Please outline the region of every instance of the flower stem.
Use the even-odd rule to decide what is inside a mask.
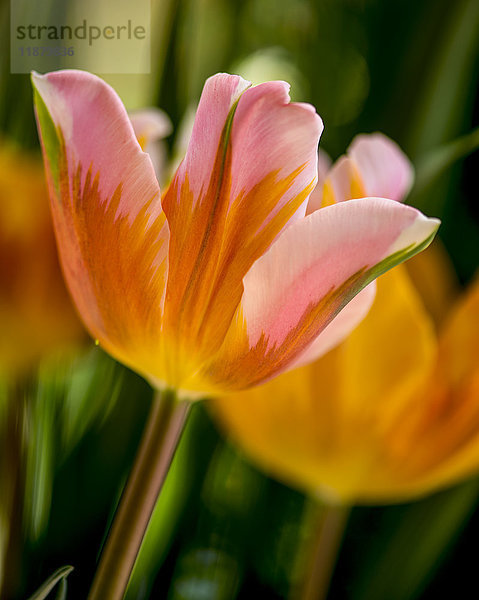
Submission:
[[[306,565],[301,583],[292,595],[296,600],[326,600],[330,584],[350,510],[347,506],[324,503],[318,504],[317,500],[311,500],[311,505],[309,513],[306,517],[309,526],[313,531],[307,543],[306,553]]]
[[[178,400],[174,391],[167,390],[155,396],[151,410],[134,464],[124,491],[101,557],[100,562],[88,599],[93,600],[122,600],[151,515],[167,474],[189,411],[190,402]]]

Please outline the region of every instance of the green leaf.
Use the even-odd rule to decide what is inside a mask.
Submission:
[[[66,578],[63,578],[60,582],[58,587],[58,591],[56,596],[56,600],[66,600],[67,594],[67,583]]]
[[[415,194],[420,194],[449,168],[456,162],[463,158],[479,148],[479,127],[447,144],[442,145],[431,151],[418,160],[416,166],[416,180],[413,192]]]
[[[74,567],[70,566],[65,566],[60,568],[47,579],[44,583],[28,600],[44,600],[59,582],[60,584],[59,591],[55,600],[65,600],[66,596],[66,577],[73,571]]]
[[[469,112],[470,100],[467,91],[476,68],[476,58],[479,41],[479,3],[475,0],[459,0],[449,5],[441,30],[437,33],[436,46],[431,49],[429,67],[423,78],[424,84],[422,90],[419,90],[416,105],[416,114],[411,117],[408,150],[410,155],[418,157],[454,137],[461,129],[465,114]]]
[[[409,505],[384,508],[381,521],[375,529],[374,539],[368,548],[364,548],[364,557],[359,563],[356,575],[351,582],[351,600],[413,600],[419,597],[448,553],[476,507],[479,490],[479,481],[473,480]]]
[[[469,129],[470,125],[475,91],[472,83],[476,76],[476,58],[479,45],[479,3],[475,0],[458,0],[446,9],[447,18],[443,19],[430,52],[430,60],[422,78],[422,83],[415,92],[417,100],[409,122],[407,139],[404,145],[406,151],[418,168],[417,184],[408,200],[408,204],[415,206],[427,214],[433,214],[441,218],[448,214],[450,219],[456,219],[457,193],[457,182],[451,169],[440,179],[440,171],[452,158],[445,149],[449,146],[450,141]],[[448,243],[443,228],[442,232],[443,240]],[[419,35],[423,35],[421,24],[419,24]],[[437,150],[439,154],[432,159]]]

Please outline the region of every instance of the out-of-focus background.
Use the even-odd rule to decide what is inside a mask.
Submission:
[[[151,0],[151,74],[101,74],[117,90],[129,110],[157,105],[171,118],[173,133],[165,139],[165,153],[170,164],[182,157],[185,134],[206,77],[220,71],[237,73],[254,82],[281,78],[291,83],[292,99],[313,103],[326,124],[320,146],[334,159],[342,154],[357,133],[381,131],[396,140],[417,167],[417,183],[406,202],[443,221],[439,235],[453,263],[460,287],[469,285],[479,264],[478,139],[470,134],[479,124],[479,3],[475,0],[404,0],[398,3],[373,0]],[[76,568],[68,577],[68,600],[85,599],[106,530],[135,453],[153,392],[145,382],[104,354],[83,332],[61,284],[50,225],[28,74],[10,74],[10,4],[2,1],[0,17],[0,529],[5,598],[24,599],[33,593],[59,566],[72,565]],[[196,404],[144,543],[127,599],[168,598],[179,600],[221,600],[256,597],[284,599],[299,576],[298,555],[308,533],[304,518],[306,497],[259,472],[218,430],[205,404]],[[479,535],[479,479],[475,478],[408,504],[353,507],[330,590],[330,598],[358,600],[404,600],[470,596],[469,589],[478,590],[475,546]],[[76,0],[50,0],[51,11],[66,10]]]

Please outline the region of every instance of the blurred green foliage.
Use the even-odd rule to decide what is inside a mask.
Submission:
[[[155,103],[170,115],[177,131],[188,108],[197,101],[205,78],[218,71],[235,71],[255,81],[282,78],[292,83],[292,99],[313,102],[326,124],[321,145],[334,158],[343,152],[356,133],[380,130],[396,139],[418,166],[418,184],[408,201],[444,221],[440,232],[463,283],[469,282],[479,264],[479,214],[476,201],[478,154],[464,158],[478,146],[479,2],[475,0],[405,0],[396,3],[373,0],[159,0],[154,3],[154,68],[151,76],[116,76],[113,82],[130,108]],[[8,521],[21,544],[9,567],[16,570],[16,599],[33,593],[60,565],[71,564],[76,568],[69,576],[68,600],[85,598],[106,531],[133,458],[152,395],[148,385],[97,350],[91,351],[40,365],[23,385],[22,400],[13,411],[23,424],[20,437],[13,441],[6,432],[15,383],[0,380],[0,422],[3,436],[2,483],[11,482],[13,462],[24,479],[21,500],[0,519],[4,532]],[[295,557],[306,534],[301,524],[306,500],[298,493],[272,481],[253,468],[216,432],[203,406],[196,406],[181,442],[130,583],[127,599],[165,598],[187,600],[246,598],[285,598],[296,577]],[[469,555],[479,528],[477,516],[465,527],[479,500],[479,483],[473,481],[417,502],[398,506],[353,509],[329,598],[358,600],[432,598],[449,593],[450,597],[464,597],[468,585],[475,582],[475,566]],[[0,131],[23,147],[37,147],[28,76],[9,74],[9,3],[0,5],[1,54],[0,59]],[[66,3],[51,0],[52,11]]]
[[[67,592],[67,586],[66,579],[73,569],[70,565],[59,569],[49,578],[46,581],[34,595],[29,598],[29,600],[43,600],[47,598],[52,590],[58,585],[56,600],[65,600]]]

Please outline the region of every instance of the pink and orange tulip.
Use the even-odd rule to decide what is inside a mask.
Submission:
[[[310,494],[345,504],[395,502],[422,495],[455,482],[479,470],[479,282],[474,283],[466,294],[449,307],[447,319],[443,317],[445,305],[453,299],[453,279],[438,245],[434,245],[412,261],[412,273],[425,273],[435,282],[432,312],[429,308],[430,291],[422,298],[425,278],[417,289],[404,266],[398,266],[378,279],[376,298],[368,315],[342,343],[317,361],[285,374],[262,386],[212,401],[212,410],[224,428],[254,462],[281,480]],[[346,155],[335,164],[313,194],[311,202],[329,204],[369,193],[388,193],[390,197],[402,201],[412,182],[412,167],[395,144],[380,134],[357,137]],[[383,178],[389,168],[394,172],[391,177]]]
[[[97,77],[81,71],[62,71],[33,77],[38,122],[41,135],[55,229],[65,277],[79,311],[92,336],[113,356],[147,378],[156,387],[174,388],[189,398],[241,390],[263,382],[301,362],[309,361],[339,341],[365,315],[373,297],[370,288],[355,296],[381,273],[426,247],[434,236],[439,222],[395,201],[372,197],[329,206],[305,216],[309,197],[317,181],[317,146],[323,124],[311,105],[290,103],[287,83],[271,82],[252,87],[240,77],[222,74],[210,78],[205,84],[187,152],[167,189],[161,194],[150,157],[141,150],[126,112],[115,92]]]

